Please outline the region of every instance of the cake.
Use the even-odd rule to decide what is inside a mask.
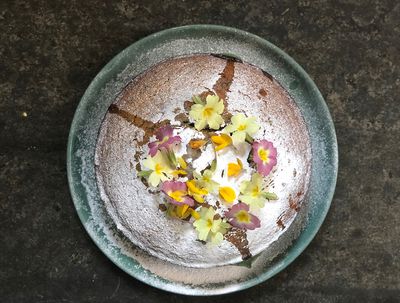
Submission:
[[[180,265],[192,267],[206,267],[237,263],[253,256],[268,248],[294,221],[307,193],[310,171],[310,149],[307,130],[295,103],[284,89],[267,73],[253,66],[230,58],[212,55],[196,55],[167,60],[158,64],[132,80],[118,96],[110,107],[101,127],[96,152],[96,172],[102,199],[117,228],[134,244],[153,256]]]

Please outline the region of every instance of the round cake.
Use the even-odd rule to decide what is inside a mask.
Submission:
[[[115,225],[132,243],[151,255],[178,265],[203,268],[238,263],[268,249],[295,221],[307,195],[311,166],[311,152],[307,128],[295,103],[281,85],[266,72],[256,67],[228,57],[212,55],[195,55],[171,59],[160,63],[133,79],[116,98],[105,117],[98,138],[95,161],[98,186],[107,210]]]

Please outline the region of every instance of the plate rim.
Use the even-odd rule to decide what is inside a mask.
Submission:
[[[338,171],[338,147],[336,134],[334,124],[325,100],[313,80],[297,62],[285,52],[275,45],[268,41],[256,35],[246,31],[227,26],[206,24],[196,24],[169,28],[161,31],[156,32],[134,42],[113,57],[94,77],[82,96],[75,111],[73,119],[71,123],[67,146],[67,174],[70,193],[77,213],[86,231],[99,249],[116,265],[125,272],[136,279],[156,288],[179,294],[203,296],[224,294],[243,290],[256,285],[267,280],[287,267],[302,253],[315,237],[325,219],[330,207],[336,186]],[[301,232],[299,236],[288,249],[291,253],[286,255],[281,261],[275,264],[258,276],[249,279],[245,281],[236,282],[234,286],[228,284],[212,289],[208,289],[197,287],[190,287],[185,288],[173,286],[161,277],[156,283],[153,279],[148,279],[142,274],[129,270],[108,251],[103,248],[97,235],[85,225],[86,219],[81,207],[81,201],[74,185],[73,167],[72,163],[73,153],[73,142],[74,136],[78,128],[78,121],[87,103],[90,104],[88,96],[91,90],[104,76],[125,54],[129,49],[155,39],[182,31],[187,33],[194,30],[213,30],[218,32],[229,33],[233,35],[239,35],[246,36],[256,41],[267,48],[275,51],[287,63],[303,77],[307,85],[312,89],[326,119],[326,124],[330,134],[329,143],[331,150],[332,165],[330,186],[326,191],[324,207],[306,236]],[[304,239],[299,242],[301,235]]]

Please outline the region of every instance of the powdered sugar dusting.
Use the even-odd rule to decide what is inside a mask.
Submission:
[[[146,186],[136,176],[136,163],[132,155],[139,151],[144,156],[147,152],[147,146],[141,146],[137,143],[141,138],[142,130],[130,124],[116,115],[108,114],[103,124],[99,138],[97,152],[99,185],[102,189],[102,198],[106,203],[108,211],[120,230],[136,245],[158,258],[181,265],[193,267],[210,267],[241,262],[241,254],[227,240],[216,246],[204,245],[196,240],[197,235],[189,223],[169,218],[157,208],[164,198],[161,194],[150,193]],[[271,186],[281,199],[269,203],[258,215],[262,223],[261,228],[248,233],[251,253],[257,254],[264,250],[284,232],[276,223],[282,214],[286,214],[285,223],[289,227],[297,213],[288,206],[289,196],[305,190],[308,182],[308,172],[302,158],[309,157],[306,143],[298,140],[306,135],[306,131],[287,95],[278,85],[264,76],[262,72],[248,65],[235,63],[235,76],[228,95],[229,107],[232,113],[244,111],[247,115],[259,117],[261,126],[260,137],[267,137],[278,147],[278,168],[272,173]],[[176,114],[172,110],[176,108],[183,110],[183,103],[200,90],[211,87],[225,65],[225,60],[209,56],[198,56],[168,61],[155,67],[149,72],[134,81],[119,98],[117,105],[124,110],[138,115],[154,122],[167,119],[173,122]],[[239,183],[234,183],[223,173],[229,162],[235,162],[238,155],[244,165],[244,171],[239,180],[249,180],[251,173],[247,163],[247,159],[251,146],[245,142],[239,149],[239,153],[230,146],[225,152],[217,152],[216,181],[222,185],[231,186],[239,196]],[[180,129],[177,124],[176,134],[180,135],[183,141],[176,151],[179,156],[187,154],[186,145],[191,138],[202,138],[201,134],[190,128]],[[198,171],[208,166],[215,157],[211,144],[208,144],[200,159],[194,160],[193,164]],[[268,103],[259,99],[258,92],[262,86],[271,93],[267,98]],[[293,182],[293,168],[298,171],[298,182]],[[298,131],[299,138],[291,141],[293,131]],[[215,197],[210,199],[211,204],[216,201]],[[278,124],[272,128],[271,121]],[[226,208],[222,207],[220,213],[224,212]],[[296,121],[294,130],[292,121]],[[197,76],[192,76],[195,69]],[[266,117],[263,112],[269,112]],[[182,82],[187,83],[183,88]],[[278,128],[279,132],[273,131]]]

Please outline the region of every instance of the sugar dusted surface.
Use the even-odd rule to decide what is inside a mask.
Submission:
[[[107,114],[103,123],[99,137],[96,154],[97,175],[100,192],[109,214],[117,226],[130,241],[151,255],[178,265],[202,268],[241,262],[241,256],[235,247],[225,240],[220,246],[204,245],[197,241],[195,232],[188,223],[168,218],[157,208],[162,199],[161,195],[149,193],[147,187],[137,178],[134,154],[138,151],[147,153],[147,147],[138,144],[144,137],[143,131],[116,115]],[[264,138],[273,142],[278,151],[278,164],[269,181],[271,190],[280,197],[277,201],[267,203],[266,207],[260,211],[261,228],[247,233],[251,252],[255,255],[263,251],[273,248],[273,243],[286,232],[297,216],[297,210],[292,207],[295,201],[299,206],[308,188],[311,155],[307,131],[298,111],[293,102],[280,85],[266,76],[258,69],[247,64],[235,63],[235,75],[227,97],[229,104],[229,111],[233,113],[243,112],[250,116],[257,116],[262,127],[257,139]],[[193,94],[198,94],[206,90],[211,90],[225,66],[225,60],[209,56],[197,56],[166,61],[134,80],[119,97],[116,103],[120,108],[154,122],[167,119],[177,125],[173,111],[176,107],[183,113],[183,102],[190,99]],[[191,137],[191,133],[181,134],[186,141]],[[281,219],[285,226],[284,230],[276,223]],[[261,88],[268,93],[264,96],[260,95]],[[222,184],[228,180],[220,180]]]

